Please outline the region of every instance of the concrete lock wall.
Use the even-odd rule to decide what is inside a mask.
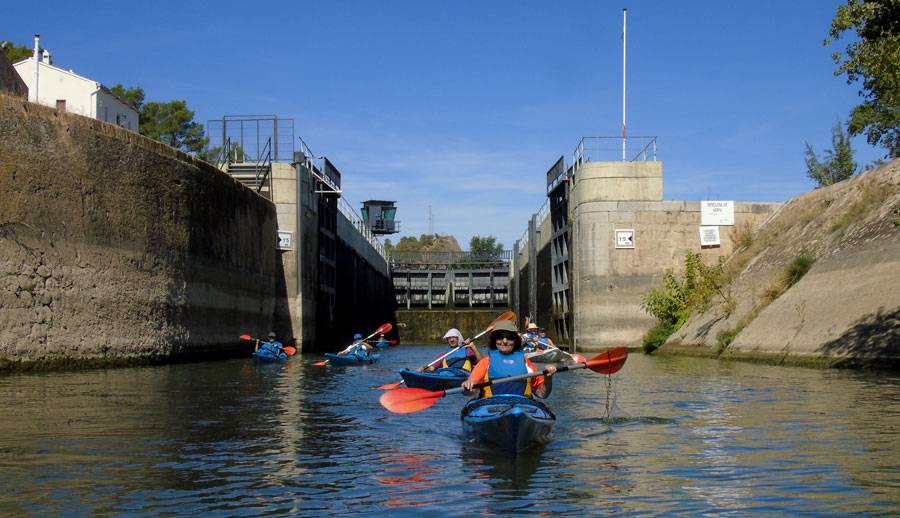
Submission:
[[[242,351],[247,347],[236,339],[240,333],[260,334],[273,327],[278,285],[283,276],[273,245],[276,219],[273,204],[211,166],[144,137],[109,124],[52,109],[0,94],[0,364],[6,367],[65,364],[103,364],[170,359],[197,354],[216,356]]]
[[[699,253],[707,264],[715,264],[719,258],[729,255],[734,247],[730,227],[720,227],[721,246],[701,248],[699,230],[701,220],[700,202],[682,201],[583,201],[573,207],[572,250],[572,269],[575,347],[582,349],[595,349],[616,345],[639,346],[643,335],[656,321],[640,308],[641,296],[659,285],[662,276],[667,269],[679,270],[683,265],[685,252],[689,250]],[[748,221],[758,227],[780,204],[736,202],[734,206],[735,225],[739,226]],[[634,248],[615,248],[616,229],[630,229],[634,231]]]

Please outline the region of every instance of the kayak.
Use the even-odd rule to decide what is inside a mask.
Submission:
[[[284,361],[289,357],[283,351],[279,351],[277,354],[267,349],[261,348],[261,349],[252,353],[252,356],[258,360],[263,361]]]
[[[576,363],[569,354],[559,349],[550,349],[550,350],[530,352],[525,354],[526,358],[535,363],[567,365]]]
[[[336,366],[345,366],[371,364],[376,362],[379,358],[381,354],[375,353],[370,353],[365,355],[349,354],[340,355],[331,353],[325,353],[325,357],[329,364]]]
[[[384,340],[383,341],[379,341],[374,344],[376,348],[382,349],[386,349],[390,347],[390,343],[388,341]]]
[[[412,388],[420,388],[433,391],[443,390],[458,387],[468,378],[470,372],[457,368],[440,368],[432,372],[420,372],[408,369],[404,369],[400,371],[400,375],[404,381],[406,386]]]
[[[546,443],[549,439],[556,417],[546,405],[523,396],[505,394],[492,397],[472,400],[465,405],[461,414],[464,436],[470,440],[478,440],[491,443],[513,453],[524,450],[533,445]]]

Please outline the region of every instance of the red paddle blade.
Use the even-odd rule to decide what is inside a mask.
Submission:
[[[288,355],[286,356],[292,356],[296,354],[296,348],[291,346],[285,346],[287,347],[283,347],[284,352]]]
[[[327,360],[325,361],[315,362],[310,365],[317,366],[326,366],[327,364]]]
[[[387,342],[391,345],[397,345],[398,343],[398,341],[396,340],[390,340]]]
[[[253,341],[254,339],[249,335],[243,334],[245,335],[240,335],[239,339],[240,338],[242,340],[249,341]]]
[[[392,330],[393,327],[391,323],[386,323],[376,329],[373,335],[379,334],[383,334],[387,333]]]
[[[393,390],[398,388],[403,384],[402,380],[401,382],[386,384],[376,387],[376,389],[381,390]]]
[[[379,401],[383,407],[393,413],[404,414],[412,413],[424,410],[434,405],[436,401],[444,395],[446,391],[429,391],[425,389],[417,388],[399,388],[392,391],[386,392],[380,396]]]
[[[609,375],[616,372],[622,368],[628,356],[628,348],[624,347],[620,347],[608,350],[594,357],[586,363],[587,368],[595,372]]]

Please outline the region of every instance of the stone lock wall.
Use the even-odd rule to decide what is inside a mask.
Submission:
[[[273,205],[210,165],[141,136],[109,124],[48,108],[0,93],[0,369],[63,364],[112,364],[163,360],[196,355],[218,356],[245,352],[247,345],[236,340],[240,333],[261,333],[272,327],[274,293],[283,276],[274,245],[276,217]]]

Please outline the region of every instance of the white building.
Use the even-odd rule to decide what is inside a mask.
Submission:
[[[29,88],[29,92],[38,91],[37,102],[60,110],[78,114],[115,124],[130,130],[137,132],[139,128],[139,117],[138,112],[111,93],[109,89],[98,82],[52,65],[49,52],[44,50],[39,64],[37,88],[35,88],[35,61],[33,57],[14,64],[14,68]]]

